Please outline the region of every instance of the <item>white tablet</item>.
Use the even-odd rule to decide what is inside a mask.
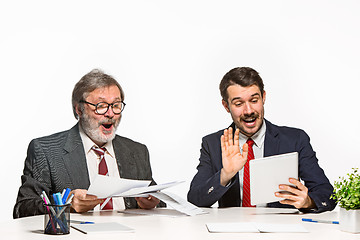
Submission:
[[[298,152],[293,152],[291,153],[271,156],[269,157],[254,159],[249,162],[250,174],[250,184],[251,204],[254,205],[261,204],[283,200],[281,198],[275,197],[275,192],[279,192],[279,184],[286,184],[291,185],[289,182],[289,177],[293,178],[298,179]]]

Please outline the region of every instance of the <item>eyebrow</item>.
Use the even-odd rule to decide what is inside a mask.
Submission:
[[[236,97],[232,99],[231,102],[238,100],[242,100],[242,98],[240,97]],[[259,93],[255,93],[251,95],[251,98],[256,96],[260,96],[260,94]]]
[[[121,101],[121,98],[119,97],[117,97],[113,100],[116,101]],[[101,101],[105,101],[105,98],[101,97],[99,97],[98,100]]]

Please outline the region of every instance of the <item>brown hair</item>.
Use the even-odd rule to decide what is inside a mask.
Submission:
[[[85,100],[89,93],[93,91],[98,88],[106,87],[110,86],[114,86],[114,85],[118,87],[120,91],[121,99],[123,101],[125,96],[123,91],[120,85],[112,76],[105,74],[102,70],[98,69],[93,69],[93,70],[82,77],[76,84],[73,90],[72,95],[72,100],[73,112],[76,119],[80,116],[76,113],[76,105],[81,103],[80,102],[80,101]]]
[[[264,85],[262,80],[257,71],[249,67],[236,67],[238,68],[234,68],[225,74],[223,78],[220,83],[219,87],[221,95],[224,101],[228,102],[228,94],[227,89],[229,86],[237,84],[243,87],[246,87],[254,85],[258,86],[260,90],[261,94],[261,96],[263,95]]]

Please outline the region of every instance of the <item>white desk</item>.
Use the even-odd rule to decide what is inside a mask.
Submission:
[[[71,227],[70,234],[61,236],[53,236],[43,234],[43,225],[44,215],[11,220],[2,224],[0,228],[2,239],[49,239],[53,238],[62,239],[106,239],[126,239],[149,240],[154,239],[159,240],[182,239],[187,240],[194,239],[198,240],[207,239],[224,239],[228,240],[235,239],[279,239],[294,240],[298,239],[305,240],[326,240],[343,240],[360,239],[360,234],[353,234],[340,231],[338,224],[309,223],[300,221],[302,217],[319,219],[338,220],[338,212],[336,211],[319,214],[304,214],[294,213],[296,210],[284,209],[254,208],[237,208],[215,209],[206,209],[210,213],[192,217],[186,216],[180,217],[158,216],[150,216],[127,214],[115,212],[110,212],[78,214],[72,214],[71,219],[76,220],[93,221],[97,223],[104,222],[118,222],[122,224],[135,229],[135,233],[82,234]],[[243,222],[248,221],[268,223],[295,224],[302,224],[310,233],[209,233],[205,224],[213,222]]]

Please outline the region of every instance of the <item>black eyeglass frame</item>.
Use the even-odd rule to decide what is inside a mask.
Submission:
[[[110,104],[106,102],[100,102],[96,104],[91,103],[84,100],[80,100],[81,103],[85,103],[91,105],[95,107],[95,112],[100,115],[104,115],[108,112],[110,105],[112,109],[112,110],[116,116],[117,115],[118,115],[122,113],[126,105],[126,103],[122,101],[117,101]],[[107,106],[107,108],[105,112],[101,114],[101,113],[98,112],[98,105],[101,104],[106,104]],[[119,113],[115,113],[114,110],[113,105],[118,103],[121,103],[122,104],[121,111]]]

